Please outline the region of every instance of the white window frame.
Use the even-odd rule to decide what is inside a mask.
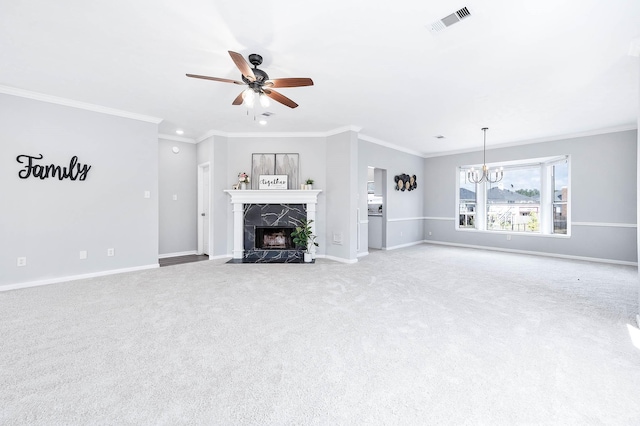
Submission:
[[[456,213],[455,230],[466,232],[483,232],[495,234],[503,234],[544,237],[567,238],[571,236],[571,163],[569,155],[496,163],[486,165],[491,169],[503,167],[505,175],[511,170],[527,168],[540,167],[540,197],[539,232],[530,232],[506,230],[497,230],[487,229],[487,196],[488,186],[486,182],[476,185],[476,209],[474,223],[476,227],[460,227],[459,222],[460,194],[460,176],[471,168],[482,169],[482,165],[477,164],[460,166],[456,168]],[[553,166],[566,162],[568,166],[568,174],[567,185],[568,189],[567,206],[567,234],[555,234],[553,229],[555,189],[553,175]]]

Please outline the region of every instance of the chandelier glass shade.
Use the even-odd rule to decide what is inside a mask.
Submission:
[[[484,133],[483,154],[483,163],[482,170],[476,170],[472,167],[467,173],[467,180],[473,183],[478,184],[484,182],[493,183],[497,183],[503,179],[504,173],[502,166],[499,169],[491,170],[487,167],[486,162],[486,131],[489,129],[485,127],[481,129]]]

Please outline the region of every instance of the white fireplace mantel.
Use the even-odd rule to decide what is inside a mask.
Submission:
[[[244,219],[243,214],[244,208],[244,204],[306,204],[307,220],[315,222],[317,198],[321,190],[224,190],[231,198],[231,202],[233,206],[234,222],[234,232],[233,259],[242,259],[244,250]],[[311,223],[310,226],[315,235],[315,223]]]
[[[241,203],[239,204],[317,204],[318,195],[322,190],[224,190],[231,198],[231,204]]]

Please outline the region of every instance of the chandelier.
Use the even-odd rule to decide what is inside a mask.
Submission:
[[[489,170],[486,164],[486,131],[489,129],[485,127],[481,129],[484,133],[483,156],[483,160],[482,173],[478,170],[476,170],[472,167],[467,173],[467,180],[473,183],[478,184],[483,182],[496,183],[502,180],[504,173],[502,167],[493,171]]]

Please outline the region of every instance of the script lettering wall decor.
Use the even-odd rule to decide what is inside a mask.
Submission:
[[[18,176],[22,179],[26,179],[30,177],[34,177],[42,180],[56,177],[60,180],[67,179],[84,181],[88,173],[92,166],[79,163],[77,156],[73,156],[70,161],[68,167],[51,164],[46,165],[36,164],[37,160],[41,160],[45,157],[41,154],[34,156],[23,154],[16,157],[17,162],[24,165],[23,169],[18,172]]]

